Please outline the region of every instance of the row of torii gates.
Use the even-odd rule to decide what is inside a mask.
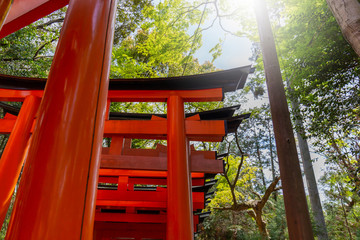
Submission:
[[[6,104],[1,104],[6,114],[0,125],[0,133],[11,134],[0,161],[0,221],[2,225],[21,170],[21,178],[6,238],[11,240],[44,239],[193,239],[198,224],[208,213],[201,213],[211,193],[207,192],[214,183],[212,176],[223,171],[223,162],[215,152],[197,151],[189,145],[189,141],[206,141],[219,142],[229,132],[235,132],[241,121],[250,115],[233,116],[237,106],[199,113],[184,115],[184,102],[221,101],[225,92],[243,88],[250,66],[215,73],[184,77],[147,79],[109,79],[109,73],[116,6],[117,0],[33,0],[14,0],[0,0],[0,39],[64,6],[69,5],[48,79],[25,78],[0,75],[0,101],[23,101],[21,109],[15,109]],[[109,113],[110,102],[167,102],[167,115]],[[167,139],[167,146],[158,145],[156,149],[131,149],[131,139]],[[302,232],[301,223],[288,223],[290,236],[296,236],[293,232]],[[303,210],[294,201],[293,206],[286,204],[287,211],[301,215]],[[110,148],[102,148],[103,137],[111,138]],[[286,186],[283,193],[295,196],[296,189],[288,191]],[[283,184],[290,184],[283,176]]]
[[[80,152],[74,157],[68,158],[58,156],[64,152],[55,152],[50,160],[43,157],[32,163],[28,156],[23,171],[7,239],[24,239],[22,222],[31,214],[39,213],[32,225],[27,223],[31,238],[36,239],[47,234],[55,234],[45,238],[52,239],[60,233],[50,233],[50,224],[55,224],[58,230],[65,233],[66,239],[75,238],[74,230],[78,228],[80,222],[85,220],[81,213],[90,215],[95,209],[94,219],[87,221],[86,232],[90,234],[94,223],[94,239],[165,239],[168,233],[167,239],[191,239],[199,224],[209,213],[201,213],[212,194],[207,191],[217,182],[212,178],[218,173],[223,173],[224,163],[215,151],[195,151],[194,147],[189,145],[189,141],[199,141],[220,142],[226,134],[235,132],[243,119],[249,118],[250,114],[233,116],[239,105],[215,110],[185,114],[183,102],[212,101],[221,101],[225,92],[233,91],[244,86],[250,66],[208,74],[175,78],[151,79],[147,84],[128,86],[143,79],[111,79],[106,108],[103,137],[111,138],[111,147],[90,146],[94,149],[101,148],[100,167],[98,162],[92,169],[94,177],[91,184],[86,177],[90,174],[88,159],[83,157],[84,143],[77,143],[71,138],[63,142],[61,147]],[[4,103],[0,105],[6,114],[0,121],[0,134],[11,134],[2,157],[0,177],[4,185],[2,195],[11,196],[24,160],[24,155],[30,155],[25,150],[34,144],[36,130],[40,127],[40,116],[36,114],[41,98],[45,98],[44,87],[46,79],[23,78],[0,75],[0,101],[24,101],[20,110]],[[109,112],[110,102],[158,102],[167,100],[167,114],[144,114]],[[131,139],[156,139],[167,140],[167,146],[158,144],[156,149],[131,149]],[[43,143],[42,152],[59,145],[59,134],[63,134],[64,129],[54,130],[47,127],[44,131],[49,133],[57,131],[56,137],[52,136],[53,142]],[[84,209],[84,191],[96,191],[96,187],[98,192],[91,195],[97,198],[90,207]],[[6,198],[6,202],[0,212],[3,220],[10,198]],[[78,134],[82,132],[89,134],[87,127],[74,131]],[[85,120],[83,116],[78,115],[79,125],[83,125]],[[21,200],[26,206],[20,208],[17,204]],[[52,209],[55,204],[58,211],[47,211],[44,209]],[[43,218],[45,222],[39,226],[37,221]],[[29,201],[29,195],[34,194],[37,189],[37,194]],[[116,90],[135,87],[138,89]],[[33,230],[42,227],[38,233]],[[187,87],[192,90],[179,90]],[[160,89],[149,90],[155,86]],[[31,210],[25,214],[20,211]],[[29,142],[30,133],[34,134]],[[68,123],[63,123],[67,129]]]

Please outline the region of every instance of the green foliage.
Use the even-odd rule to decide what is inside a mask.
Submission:
[[[119,46],[114,48],[113,53],[113,62],[111,70],[113,76],[126,78],[139,77],[151,77],[180,75],[182,72],[182,65],[189,60],[186,54],[190,50],[192,38],[186,32],[189,27],[198,17],[199,11],[191,11],[187,14],[180,12],[179,14],[179,9],[186,9],[190,6],[182,1],[164,1],[155,6],[145,6],[142,12],[145,19],[134,35],[129,35]],[[200,34],[196,40],[194,51],[199,46]]]
[[[190,26],[200,21],[200,11],[188,2],[176,0],[178,1],[163,1],[155,6],[150,5],[144,6],[142,11],[143,17],[143,21],[137,27],[135,32],[127,37],[113,48],[113,57],[110,75],[115,78],[130,78],[141,77],[145,78],[175,76],[205,73],[217,70],[211,62],[206,62],[203,64],[199,64],[198,60],[193,58],[193,52],[201,46],[201,33],[195,37],[188,34]],[[158,113],[166,113],[166,106],[162,103],[111,103],[111,111],[119,112]],[[187,103],[185,106],[186,111],[202,111],[219,107],[219,103]],[[192,45],[192,50],[189,55],[189,52]],[[185,65],[187,70],[184,72]]]
[[[327,197],[325,201],[324,207],[326,211],[326,220],[328,227],[328,232],[331,239],[350,239],[350,233],[353,237],[358,234],[358,230],[360,227],[360,205],[359,207],[360,197],[355,192],[351,191],[351,180],[347,173],[335,165],[327,166],[327,171],[321,180]]]
[[[255,173],[257,169],[255,167],[251,167],[245,160],[242,168],[239,179],[236,183],[235,192],[236,197],[239,202],[248,200],[252,197],[250,195],[252,191],[253,187],[252,183],[255,178]],[[218,182],[216,188],[216,192],[215,196],[211,201],[208,206],[208,207],[212,209],[216,208],[229,207],[233,204],[233,200],[231,194],[229,185],[226,180],[224,176],[217,175]],[[240,164],[241,158],[237,156],[228,155],[225,160],[227,165],[229,166],[228,175],[230,181],[233,182],[235,178],[239,164]]]
[[[137,29],[139,24],[144,20],[144,16],[142,12],[145,6],[152,5],[152,0],[133,0],[131,1],[119,1],[117,8],[117,12],[115,24],[114,39],[114,45],[118,45],[120,43]]]
[[[261,237],[257,231],[256,226],[254,222],[249,215],[245,212],[223,211],[216,211],[208,217],[203,223],[200,227],[201,232],[197,238],[199,240],[219,240],[217,239],[226,240],[260,240]]]
[[[280,196],[279,199],[271,204],[267,205],[268,208],[267,211],[268,224],[267,227],[269,231],[270,239],[289,239],[288,235],[285,210],[283,198],[284,197]]]
[[[10,218],[12,210],[15,200],[15,194],[13,194],[13,197],[12,195],[10,205],[5,218],[4,222],[0,231],[0,240],[1,240],[5,239],[6,233],[8,227],[9,221],[10,223]]]
[[[358,57],[343,37],[340,30],[325,1],[293,1],[287,0],[283,1],[285,8],[283,17],[285,24],[279,28],[276,33],[283,73],[294,89],[291,97],[299,99],[302,105],[301,114],[304,118],[307,135],[314,140],[314,145],[318,151],[324,154],[328,162],[339,164],[347,173],[351,180],[354,189],[360,189],[360,179],[356,171],[360,166],[359,157],[360,150],[359,141],[360,126],[358,123],[359,115],[358,111],[360,98],[359,61]]]
[[[65,13],[65,9],[61,9],[42,19],[0,40],[0,70],[2,74],[39,77],[47,77],[51,64],[57,41],[59,37],[60,27]]]

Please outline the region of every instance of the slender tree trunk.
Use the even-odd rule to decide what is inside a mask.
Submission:
[[[259,147],[258,136],[255,128],[254,131],[256,141],[255,145],[256,143],[256,150],[257,154],[256,154],[257,156],[260,168],[260,173],[263,185],[263,190],[265,193],[266,187],[266,183],[263,169],[263,165],[261,160],[260,145]]]
[[[342,192],[339,187],[340,186],[337,186],[340,197],[341,207],[342,205],[342,210],[344,215],[345,221],[345,225],[347,229],[349,235],[349,239],[352,240],[353,240],[352,234],[350,229],[348,221],[347,214],[343,201],[343,197]]]
[[[311,207],[315,221],[318,231],[317,235],[319,240],[327,240],[328,236],[324,217],[318,190],[317,185],[316,179],[315,177],[311,158],[307,141],[305,138],[305,133],[302,120],[301,118],[299,104],[295,98],[291,97],[291,101],[293,112],[295,119],[296,131],[302,162],[307,184]],[[288,88],[291,90],[289,85]]]
[[[357,54],[360,57],[360,4],[358,0],[327,0],[327,3],[335,18],[338,23],[343,34],[345,38],[349,43]]]
[[[275,169],[274,158],[273,145],[272,140],[272,136],[269,121],[270,120],[266,119],[267,124],[267,128],[269,137],[270,156],[271,164],[272,177],[272,181],[274,182],[276,177]],[[274,200],[277,201],[277,192],[274,192],[273,195]]]

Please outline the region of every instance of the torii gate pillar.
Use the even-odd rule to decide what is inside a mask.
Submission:
[[[168,195],[167,218],[167,240],[192,240],[194,235],[193,230],[193,224],[192,201],[190,175],[185,128],[185,123],[184,102],[180,96],[170,96],[167,103],[168,133],[167,137],[168,151],[168,174],[167,181]]]
[[[16,240],[25,239],[33,240],[42,239],[92,239],[98,173],[105,115],[111,53],[116,5],[116,0],[71,0],[69,5],[56,52],[54,58],[43,99],[40,107],[37,122],[22,177],[6,239]]]

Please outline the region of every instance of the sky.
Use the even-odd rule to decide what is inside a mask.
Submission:
[[[200,63],[204,63],[206,61],[212,61],[212,54],[208,52],[218,43],[221,38],[222,42],[222,55],[215,60],[213,64],[218,68],[224,70],[243,66],[251,64],[249,57],[252,55],[251,48],[252,43],[245,37],[238,37],[231,34],[225,32],[220,26],[218,20],[216,20],[215,24],[210,28],[202,32],[202,47],[194,55],[198,58]],[[223,20],[222,23],[225,28],[235,33],[238,28],[236,25],[237,23],[233,21],[227,21]],[[200,25],[200,28],[205,28],[211,25],[214,16],[209,15],[207,19],[204,23]],[[198,26],[194,26],[189,29],[189,34],[193,34]],[[207,8],[211,8],[213,6],[209,5]],[[203,11],[204,7],[198,9]]]
[[[224,70],[253,64],[249,59],[252,54],[251,48],[252,44],[250,40],[245,37],[237,37],[223,31],[217,21],[213,27],[207,30],[202,33],[202,40],[203,44],[201,48],[195,53],[195,57],[198,58],[200,63],[212,60],[212,56],[209,52],[219,41],[220,37],[223,41],[222,46],[222,55],[215,60],[213,64],[219,69]],[[313,166],[315,176],[318,182],[325,170],[324,158],[313,152],[311,152],[311,156],[314,161]],[[258,101],[252,100],[254,98],[250,96],[247,104],[246,108],[260,106],[265,103],[268,103],[267,92],[266,95],[262,100]],[[236,26],[232,23],[226,26],[226,29],[236,31]],[[212,24],[210,20],[209,20],[204,22],[200,27],[204,28]],[[192,26],[189,31],[190,36],[195,31],[197,26]],[[325,196],[324,192],[319,188],[321,200],[324,200]],[[306,181],[304,176],[303,181],[306,189]]]
[[[222,45],[222,55],[215,60],[213,64],[218,68],[224,70],[243,66],[252,64],[249,59],[251,56],[251,41],[244,37],[237,37],[230,34],[226,33],[217,24],[212,28],[203,32],[203,44],[201,48],[194,54],[198,58],[200,63],[204,63],[206,61],[212,61],[212,56],[209,50],[215,46],[219,41],[220,37],[223,40]]]

